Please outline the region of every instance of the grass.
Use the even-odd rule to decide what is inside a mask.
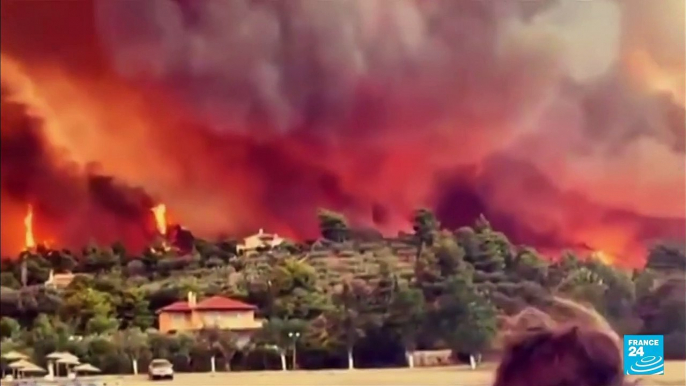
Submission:
[[[337,386],[341,385],[352,386],[360,385],[435,386],[491,386],[494,366],[486,366],[473,372],[467,367],[451,367],[404,369],[337,370],[301,371],[266,371],[223,373],[200,373],[178,374],[173,381],[149,382],[145,376],[131,376],[105,377],[109,386],[113,383],[123,386],[184,386],[188,385],[199,386],[222,386],[226,385],[259,386],[275,385],[284,386]],[[665,376],[649,376],[644,378],[640,386],[673,386],[686,384],[686,361],[672,361],[666,363]]]

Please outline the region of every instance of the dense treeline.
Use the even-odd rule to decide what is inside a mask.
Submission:
[[[457,354],[496,353],[499,316],[513,314],[530,304],[545,309],[553,293],[594,305],[621,333],[665,334],[667,357],[686,358],[685,330],[686,258],[683,248],[660,243],[651,249],[644,269],[628,272],[568,252],[554,262],[543,258],[532,248],[512,245],[504,234],[495,231],[483,217],[473,226],[451,231],[443,229],[430,211],[418,210],[414,218],[414,233],[387,240],[371,230],[351,230],[342,215],[322,210],[319,215],[322,238],[309,244],[288,244],[239,254],[234,241],[209,242],[195,238],[188,248],[168,248],[162,241],[139,255],[132,254],[121,245],[106,247],[91,245],[78,252],[42,248],[2,261],[1,323],[2,351],[19,350],[31,354],[40,365],[48,352],[65,349],[110,373],[132,372],[132,359],[144,366],[152,357],[168,357],[179,371],[209,369],[211,356],[216,357],[218,368],[245,369],[280,368],[284,362],[291,366],[293,344],[297,347],[297,366],[304,368],[345,367],[352,363],[357,367],[407,365],[406,355],[416,350],[450,349]],[[204,296],[220,294],[255,304],[267,322],[248,345],[240,347],[231,332],[207,330],[192,334],[161,334],[155,330],[155,310],[185,297],[189,290]],[[57,290],[42,286],[51,271],[80,273],[66,288]],[[22,278],[22,261],[27,269]]]

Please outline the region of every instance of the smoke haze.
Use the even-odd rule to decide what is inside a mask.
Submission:
[[[686,205],[684,103],[684,4],[679,1],[469,1],[411,0],[267,1],[151,0],[136,2],[98,0],[66,2],[2,2],[2,226],[2,253],[21,249],[21,220],[28,202],[35,204],[38,239],[55,238],[56,243],[75,246],[92,238],[105,243],[119,238],[139,247],[152,233],[149,207],[164,201],[176,221],[200,235],[243,234],[261,228],[296,237],[316,236],[316,207],[326,207],[343,212],[356,224],[374,226],[388,233],[409,229],[408,217],[414,207],[432,206],[446,226],[469,225],[481,212],[516,241],[554,252],[566,248],[602,249],[628,265],[639,264],[646,244],[661,238],[684,238]],[[5,109],[15,110],[7,122]]]

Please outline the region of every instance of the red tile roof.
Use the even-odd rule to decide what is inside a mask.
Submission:
[[[166,306],[159,309],[158,312],[190,312],[191,310],[187,302],[183,301],[178,301]]]
[[[196,304],[195,310],[208,311],[212,310],[217,311],[244,311],[253,310],[257,307],[237,300],[219,296],[212,296],[214,297],[207,298]],[[191,308],[187,302],[183,301],[178,301],[158,310],[158,312],[190,312]]]
[[[203,300],[196,305],[196,309],[201,310],[253,310],[257,307],[234,299],[218,296],[214,296]]]

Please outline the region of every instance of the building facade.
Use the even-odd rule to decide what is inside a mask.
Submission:
[[[237,300],[219,296],[213,296],[197,302],[195,293],[189,292],[187,301],[178,301],[158,310],[158,316],[159,330],[164,333],[195,331],[210,328],[229,330],[236,334],[239,347],[247,343],[254,332],[262,327],[263,321],[255,318],[255,306],[241,302]]]
[[[252,235],[245,238],[237,245],[237,252],[246,252],[255,250],[259,248],[273,248],[279,246],[286,240],[276,234],[265,233],[263,229],[260,229],[257,234]]]

